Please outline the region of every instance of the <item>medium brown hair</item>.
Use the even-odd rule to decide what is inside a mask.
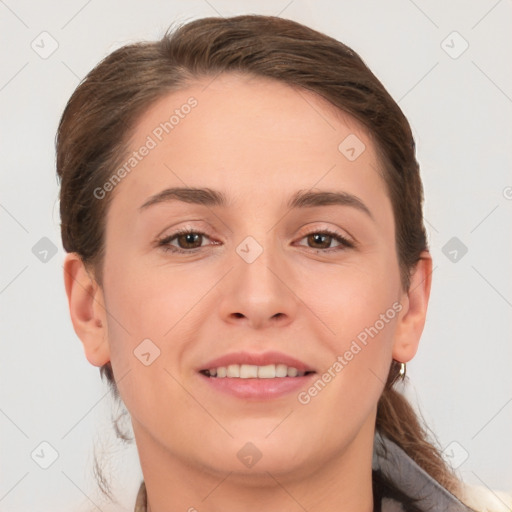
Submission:
[[[409,289],[411,271],[419,261],[421,252],[428,249],[422,213],[423,191],[411,128],[401,109],[355,51],[333,38],[293,21],[272,16],[242,15],[228,18],[212,17],[199,19],[170,30],[158,41],[126,45],[107,56],[83,80],[72,95],[62,115],[56,141],[58,175],[61,181],[60,206],[62,242],[66,251],[78,253],[85,264],[93,270],[97,283],[102,284],[102,265],[105,247],[105,218],[112,194],[99,201],[93,191],[104,184],[123,161],[128,150],[131,136],[141,115],[157,100],[202,78],[214,78],[221,73],[238,73],[277,80],[294,88],[310,91],[323,98],[339,112],[348,113],[370,131],[381,160],[383,175],[394,213],[397,252],[402,285],[405,290]],[[391,364],[387,383],[378,404],[376,428],[395,442],[432,477],[453,492],[457,492],[457,480],[442,458],[410,404],[393,386],[401,366],[394,360]],[[110,361],[101,368],[101,375],[107,378],[115,395],[119,398]]]

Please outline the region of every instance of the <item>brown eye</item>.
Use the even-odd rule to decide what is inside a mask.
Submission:
[[[181,253],[192,253],[202,248],[202,243],[204,238],[210,239],[206,234],[198,231],[185,229],[176,232],[158,241],[157,245],[166,251]],[[170,243],[175,241],[177,245]]]
[[[318,231],[307,234],[304,238],[307,239],[308,247],[314,249],[321,251],[331,251],[341,250],[347,248],[352,248],[356,245],[341,235],[341,234],[327,230],[322,231]],[[339,242],[337,247],[330,247],[333,241]]]
[[[333,239],[334,238],[330,235],[318,233],[308,235],[308,242],[316,246],[312,248],[328,249],[330,245]]]
[[[201,246],[202,235],[198,233],[187,232],[189,233],[182,234],[175,237],[177,241],[180,248],[189,249],[197,248]]]

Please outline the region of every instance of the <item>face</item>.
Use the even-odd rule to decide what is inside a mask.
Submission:
[[[256,474],[311,470],[343,452],[374,425],[376,406],[387,376],[404,296],[400,284],[392,208],[381,173],[382,169],[370,136],[354,119],[338,114],[313,93],[295,91],[282,83],[224,74],[163,98],[141,117],[130,143],[137,160],[116,187],[106,221],[106,248],[103,286],[109,355],[122,399],[131,414],[138,447],[155,445],[178,461],[214,471]],[[208,189],[201,193],[163,191],[174,188]],[[262,458],[251,468],[251,458]]]

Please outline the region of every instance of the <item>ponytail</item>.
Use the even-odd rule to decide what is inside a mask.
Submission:
[[[376,430],[399,446],[424,470],[450,492],[457,496],[460,492],[460,482],[449,465],[444,460],[439,449],[429,440],[429,436],[410,403],[401,393],[394,388],[394,384],[399,380],[404,380],[406,374],[400,375],[400,363],[393,361],[385,388],[378,402],[376,424]]]

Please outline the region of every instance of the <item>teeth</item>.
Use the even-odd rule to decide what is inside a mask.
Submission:
[[[288,367],[286,365],[282,364],[277,364],[276,367],[276,377],[286,377],[287,375],[287,371]]]
[[[287,370],[287,376],[290,377],[294,377],[298,375],[298,371],[296,368],[292,367],[288,367]]]
[[[236,364],[232,364],[227,367],[227,377],[240,377],[240,366]]]
[[[259,378],[275,378],[276,374],[276,368],[275,364],[269,364],[271,365],[261,366],[257,367],[258,377]]]
[[[210,377],[225,378],[223,377],[234,378],[240,378],[244,379],[255,378],[266,379],[280,377],[300,377],[305,375],[305,372],[301,371],[293,367],[289,367],[284,364],[271,364],[263,366],[260,366],[244,364],[240,365],[236,364],[232,364],[225,367],[212,368],[207,371]]]
[[[236,365],[234,366],[239,366],[240,370],[239,378],[257,378],[258,376],[258,366],[244,364],[242,365]]]

